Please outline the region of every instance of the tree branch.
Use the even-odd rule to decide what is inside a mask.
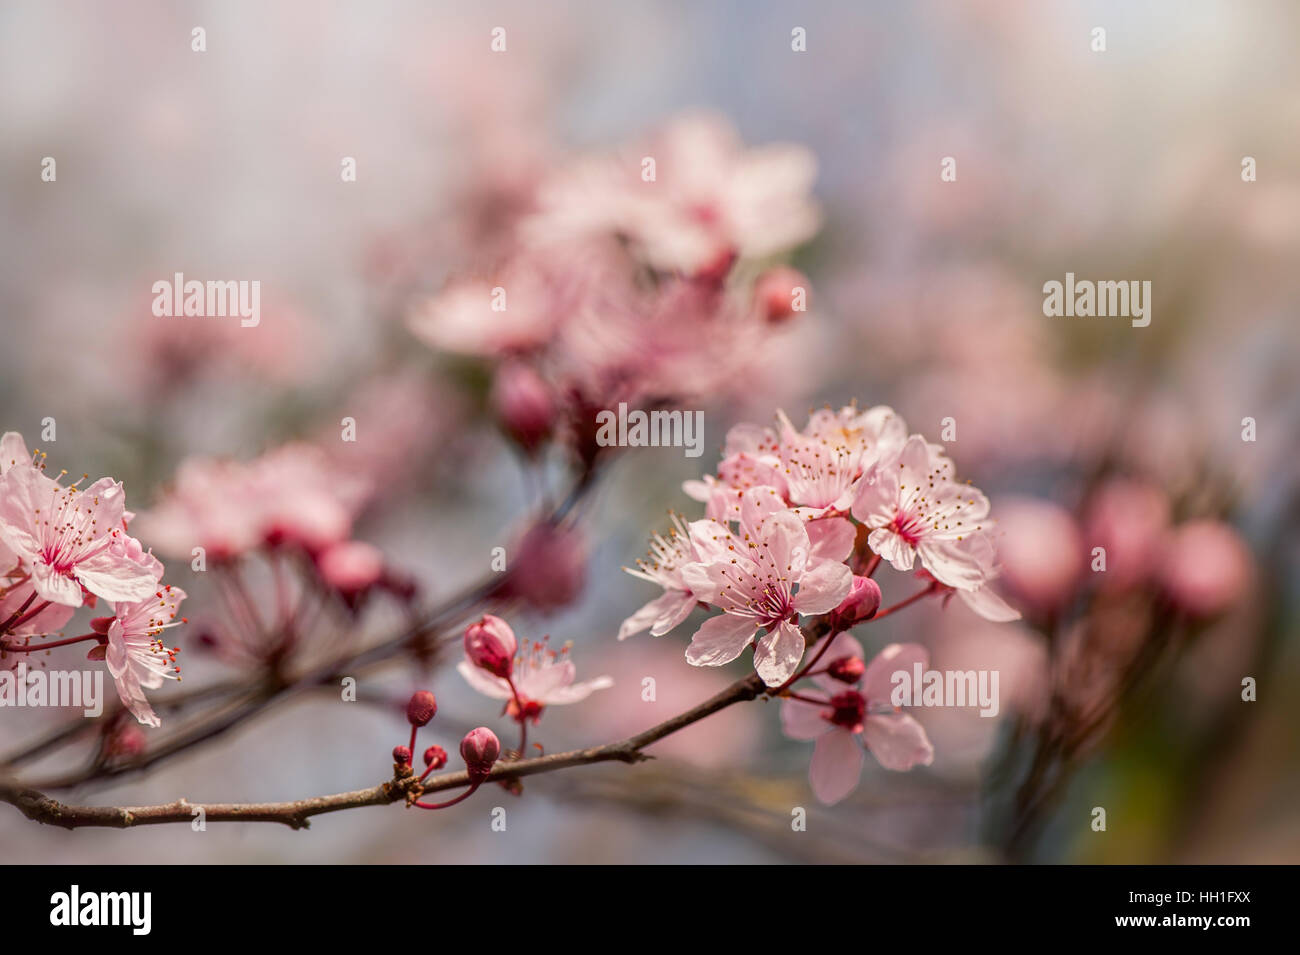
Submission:
[[[205,822],[274,822],[296,829],[307,828],[313,816],[355,808],[413,801],[422,794],[469,786],[470,776],[465,770],[433,776],[420,783],[414,775],[402,775],[373,788],[286,802],[219,804],[192,803],[182,798],[172,803],[137,807],[97,807],[64,805],[39,791],[0,780],[0,800],[14,805],[31,820],[72,830],[85,827],[130,828],[145,825],[191,822],[201,809]],[[699,705],[632,737],[595,747],[495,764],[487,781],[514,779],[571,767],[613,761],[634,763],[651,758],[642,752],[645,747],[735,703],[755,699],[766,690],[757,674],[751,674]]]

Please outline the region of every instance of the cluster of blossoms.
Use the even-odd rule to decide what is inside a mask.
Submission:
[[[519,642],[510,626],[502,618],[486,613],[481,619],[467,626],[463,636],[465,656],[457,669],[473,689],[492,699],[506,701],[502,713],[518,724],[521,733],[518,749],[504,756],[515,761],[526,756],[528,724],[538,725],[546,706],[580,702],[595,691],[613,685],[608,676],[577,683],[575,666],[569,658],[568,645],[559,651],[550,650],[547,639],[531,644]],[[498,737],[487,727],[479,727],[466,734],[459,747],[470,778],[470,788],[452,800],[432,805],[412,796],[409,804],[424,809],[442,809],[456,804],[472,795],[486,780],[498,758],[504,754]],[[398,746],[392,751],[398,777],[409,774],[418,729],[434,718],[437,708],[433,694],[425,690],[413,695],[407,707],[407,718],[412,728],[409,745]],[[446,751],[437,745],[427,748],[423,756],[425,767],[417,782],[446,765]],[[517,793],[519,789],[516,780],[501,780],[501,786]]]
[[[696,629],[685,655],[695,667],[730,664],[752,645],[754,668],[772,693],[791,696],[802,707],[787,711],[786,727],[798,738],[813,738],[815,727],[848,731],[820,739],[812,779],[819,796],[833,802],[853,787],[861,761],[835,759],[860,739],[887,768],[902,769],[931,760],[932,751],[921,727],[907,716],[886,714],[888,678],[899,658],[925,654],[920,646],[891,647],[869,664],[861,663],[861,647],[841,634],[858,623],[885,615],[924,596],[958,597],[987,620],[1008,621],[1020,616],[991,587],[996,574],[987,497],[967,483],[959,483],[944,448],[908,431],[902,419],[888,407],[816,410],[801,430],[780,413],[773,428],[744,425],[731,429],[716,473],[684,485],[687,494],[705,505],[705,518],[687,523],[676,515],[667,536],[653,536],[648,560],[628,572],[663,587],[663,593],[624,621],[619,639],[647,630],[657,637],[678,627],[698,604],[719,612]],[[880,588],[871,577],[882,562],[922,579],[923,589],[896,607],[879,612]],[[827,695],[807,698],[788,689],[806,676],[820,680]],[[810,662],[804,663],[809,634],[821,641]]]
[[[408,317],[411,331],[438,350],[495,361],[492,407],[504,430],[531,454],[551,435],[563,436],[584,456],[596,454],[591,412],[624,401],[650,407],[679,404],[692,396],[723,394],[776,358],[772,344],[787,334],[788,319],[807,305],[807,279],[774,259],[815,235],[821,216],[811,194],[816,162],[807,150],[790,144],[747,149],[727,123],[706,114],[681,117],[625,153],[578,157],[541,176],[534,192],[504,228],[507,235],[495,266],[483,273],[453,278],[439,293],[419,303]]]
[[[45,454],[29,453],[21,436],[9,431],[0,440],[0,659],[13,666],[27,654],[86,641],[95,641],[88,658],[106,662],[123,703],[142,725],[158,726],[159,722],[143,691],[160,687],[165,679],[180,679],[173,649],[161,641],[162,631],[176,625],[179,605],[186,595],[180,588],[162,583],[164,565],[127,532],[134,515],[126,509],[122,484],[106,477],[82,487],[88,476],[69,484],[62,483],[66,471],[53,478],[45,473]],[[36,639],[58,634],[81,606],[96,607],[100,599],[111,603],[112,615],[93,618],[87,634],[51,641]]]
[[[407,602],[415,595],[410,578],[391,569],[377,547],[352,537],[354,521],[374,493],[370,482],[345,470],[316,445],[300,442],[282,445],[250,461],[194,457],[183,462],[162,498],[139,518],[138,525],[163,555],[190,560],[195,570],[216,569],[227,611],[225,623],[202,622],[201,641],[232,662],[264,662],[282,659],[296,644],[302,620],[321,607],[338,605],[354,616],[373,592],[386,591]],[[256,554],[266,559],[274,570],[273,597],[265,598],[244,581],[240,566]],[[297,573],[296,585],[290,578],[287,568]]]

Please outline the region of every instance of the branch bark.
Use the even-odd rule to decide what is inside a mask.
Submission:
[[[198,804],[182,798],[167,804],[131,807],[72,806],[58,802],[39,790],[0,780],[0,801],[11,803],[31,820],[71,830],[86,827],[126,828],[193,821],[201,808],[205,822],[273,822],[297,829],[308,828],[311,817],[342,810],[404,802],[428,793],[469,786],[471,777],[463,770],[430,777],[421,783],[411,774],[366,789],[286,802]],[[766,690],[757,674],[751,674],[704,702],[637,735],[595,747],[495,764],[487,781],[514,779],[576,766],[615,761],[632,764],[651,758],[642,751],[653,743],[738,702],[754,700]]]

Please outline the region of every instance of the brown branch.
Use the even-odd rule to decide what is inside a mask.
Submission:
[[[464,770],[431,777],[420,784],[413,775],[404,775],[372,788],[287,802],[236,804],[204,804],[180,799],[172,803],[138,807],[97,807],[64,805],[39,791],[0,780],[0,800],[14,805],[31,820],[68,829],[87,827],[130,828],[139,826],[193,821],[201,808],[205,822],[276,822],[295,829],[308,828],[312,816],[349,809],[413,800],[423,794],[470,785],[469,774]],[[641,751],[649,745],[735,703],[756,699],[766,689],[757,675],[751,674],[699,705],[632,737],[595,747],[515,761],[498,762],[488,776],[488,781],[520,778],[570,767],[613,761],[634,763],[651,758]]]

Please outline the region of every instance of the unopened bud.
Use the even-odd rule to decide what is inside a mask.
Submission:
[[[854,575],[850,593],[832,613],[832,617],[839,629],[846,629],[874,616],[879,608],[882,597],[879,585],[869,577]]]
[[[468,658],[474,665],[502,679],[510,678],[513,670],[513,660],[517,647],[516,637],[508,624],[501,618],[488,614],[479,621],[467,627],[464,636],[464,647]]]
[[[556,414],[555,403],[550,390],[544,381],[530,366],[516,361],[501,366],[496,375],[491,398],[493,409],[503,429],[528,452],[535,451],[551,432]]]
[[[865,671],[865,663],[860,657],[850,656],[834,660],[827,667],[827,675],[839,681],[850,684],[858,683]]]
[[[500,753],[501,747],[498,737],[487,727],[479,727],[470,731],[462,740],[460,746],[460,753],[466,764],[467,770],[471,778],[482,778],[489,774]]]
[[[393,761],[400,765],[410,765],[412,754],[411,749],[405,745],[397,745],[392,752]]]
[[[755,286],[755,304],[761,316],[770,323],[779,324],[791,318],[796,311],[807,310],[808,290],[808,280],[802,273],[790,267],[779,266],[769,270],[759,277]]]
[[[433,745],[424,750],[423,758],[425,766],[437,770],[442,768],[446,765],[448,757],[446,752],[441,746]]]
[[[406,710],[407,719],[412,726],[421,727],[427,724],[435,715],[437,711],[437,704],[434,695],[428,691],[419,691],[412,695]]]

